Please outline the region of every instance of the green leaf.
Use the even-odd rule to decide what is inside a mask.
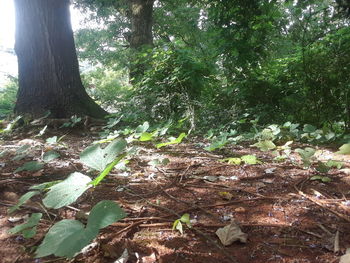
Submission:
[[[105,168],[99,176],[94,179],[91,183],[92,185],[97,186],[110,172],[121,160],[122,159],[126,156],[126,154],[122,154]]]
[[[321,173],[328,173],[331,168],[331,167],[322,162],[318,162],[318,164],[316,168],[317,171]]]
[[[323,176],[317,175],[312,177],[311,176],[310,180],[319,180],[325,183],[330,182],[331,182],[331,178],[330,178],[326,176]]]
[[[346,144],[345,144],[340,147],[338,152],[335,153],[337,154],[342,154],[349,155],[350,153],[350,143]]]
[[[62,180],[55,180],[57,181],[47,182],[37,185],[34,185],[29,188],[29,190],[41,190],[39,191],[47,190],[52,186],[58,183],[62,182]]]
[[[94,239],[98,234],[99,229],[106,227],[116,221],[125,217],[126,215],[122,209],[115,202],[106,200],[100,202],[93,207],[88,218],[88,222],[86,227],[80,222],[76,220],[63,220],[57,223],[49,230],[41,244],[36,251],[36,257],[42,257],[54,254],[54,256],[71,258]]]
[[[176,230],[174,229],[178,230],[182,235],[183,233],[183,227],[181,222],[180,219],[177,219],[176,221],[175,219],[172,230]]]
[[[182,142],[183,138],[187,137],[186,136],[186,134],[185,133],[181,133],[177,138],[168,142],[164,143],[157,144],[156,147],[159,148],[170,145],[174,144],[178,144]]]
[[[112,201],[106,200],[105,200],[96,204],[91,210],[88,218],[87,227],[88,228],[98,229],[98,230],[108,226],[109,225],[125,217],[126,216],[125,212],[121,209],[119,205]]]
[[[189,227],[191,227],[190,219],[190,215],[187,213],[185,213],[185,215],[184,213],[180,219],[181,222],[184,223]]]
[[[59,141],[57,139],[59,138],[56,136],[54,136],[46,139],[46,143],[51,144],[55,144]]]
[[[22,153],[24,154],[19,154],[12,158],[13,161],[19,161],[27,157],[27,153]]]
[[[258,160],[256,156],[252,155],[245,155],[241,157],[241,160],[246,164],[252,165],[259,164],[262,162]]]
[[[49,208],[57,209],[71,204],[77,200],[87,189],[91,187],[90,183],[91,179],[87,176],[80,173],[76,172],[71,174],[68,178],[61,182],[52,186],[46,196],[43,200],[44,205]]]
[[[272,150],[276,148],[276,145],[270,140],[265,140],[261,141],[259,141],[259,142],[252,145],[258,148],[262,151],[267,151]]]
[[[329,161],[328,160],[326,164],[328,167],[340,169],[343,167],[344,163],[340,161],[330,160]]]
[[[46,162],[46,163],[51,161],[55,159],[60,157],[60,154],[55,151],[50,151],[46,152],[43,156],[43,161]]]
[[[36,258],[43,257],[53,254],[57,256],[56,252],[61,244],[66,241],[70,245],[71,245],[67,237],[69,237],[73,234],[77,234],[84,229],[84,225],[80,222],[76,220],[70,220],[66,219],[59,222],[52,226],[46,235],[43,241],[37,249],[35,255]]]
[[[316,152],[316,150],[312,148],[308,147],[304,148],[306,149],[301,149],[299,148],[295,150],[300,156],[302,160],[303,164],[305,167],[309,167],[311,164],[311,158],[313,157]]]
[[[318,129],[314,126],[309,124],[305,124],[303,130],[304,132],[308,133],[312,133],[316,131]]]
[[[24,145],[20,147],[16,150],[16,154],[20,154],[23,153],[28,150],[31,146],[27,144]]]
[[[36,195],[40,194],[40,192],[38,191],[30,191],[25,194],[21,196],[17,204],[9,209],[8,212],[9,213],[11,213],[17,210],[17,209],[31,198]]]
[[[91,146],[87,147],[80,155],[80,159],[83,163],[91,168],[92,168],[99,171],[103,171],[109,163],[110,164],[126,147],[127,143],[124,139],[120,139],[112,142],[106,147],[102,149],[98,144]]]
[[[98,234],[98,229],[93,229],[87,228],[73,233],[65,238],[59,245],[56,251],[55,252],[55,256],[60,257],[72,258],[73,257],[91,242]]]
[[[154,134],[152,133],[147,132],[143,132],[140,137],[139,140],[139,141],[143,142],[144,141],[149,141],[153,139]]]
[[[147,131],[149,127],[149,123],[147,121],[145,122],[141,125],[140,125],[136,128],[135,133],[139,134],[143,133]]]
[[[36,161],[32,161],[28,162],[23,165],[15,170],[14,173],[20,172],[23,171],[37,171],[43,168],[44,166],[43,164]]]
[[[19,225],[18,225],[14,227],[8,231],[11,234],[15,234],[21,232],[23,232],[23,236],[26,238],[31,238],[35,236],[36,232],[36,227],[42,216],[42,213],[33,213],[29,218],[26,223]]]

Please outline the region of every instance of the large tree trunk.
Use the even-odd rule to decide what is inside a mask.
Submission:
[[[129,4],[130,14],[131,28],[130,43],[130,47],[132,50],[132,54],[130,70],[130,79],[135,82],[142,77],[144,71],[147,66],[145,63],[141,62],[137,55],[146,47],[153,47],[153,36],[152,32],[153,20],[153,8],[154,0],[130,0]]]
[[[17,55],[18,61],[19,89],[15,108],[15,112],[19,114],[29,114],[33,116],[39,116],[50,110],[52,117],[59,118],[69,117],[74,114],[81,115],[86,115],[98,118],[102,117],[108,113],[100,108],[87,94],[82,84],[80,76],[72,29],[70,21],[69,4],[69,0],[15,0],[16,20],[16,39],[15,50]]]

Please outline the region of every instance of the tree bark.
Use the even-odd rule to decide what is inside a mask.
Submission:
[[[72,29],[70,21],[69,4],[69,0],[15,0],[16,22],[15,50],[18,58],[18,67],[19,87],[15,109],[16,114],[29,114],[35,117],[43,115],[45,112],[50,111],[53,118],[66,118],[75,114],[80,115],[86,115],[97,118],[102,117],[108,113],[101,108],[89,97],[84,88],[81,81],[78,63]]]
[[[153,36],[152,32],[153,22],[153,8],[154,0],[130,0],[129,5],[129,9],[131,25],[130,46],[132,50],[132,55],[130,69],[130,79],[136,81],[143,76],[144,71],[147,66],[144,62],[139,62],[138,54],[146,47],[153,47]]]

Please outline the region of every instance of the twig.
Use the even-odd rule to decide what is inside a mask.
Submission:
[[[301,191],[299,191],[298,194],[312,202],[321,207],[327,210],[337,216],[348,222],[350,222],[350,218],[349,217],[338,212],[326,206],[320,201],[313,198],[307,195]]]
[[[195,228],[190,228],[191,231],[202,236],[220,250],[226,257],[230,259],[232,263],[238,263],[236,259],[230,254],[225,250],[225,248],[220,245],[201,231]],[[174,215],[178,218],[182,217],[181,216],[180,214],[173,210],[159,205],[154,204],[145,199],[141,197],[144,201],[150,205],[159,209],[162,210],[166,211]],[[129,189],[133,194],[137,196],[137,194],[132,192],[132,191],[133,190]]]
[[[41,213],[46,213],[47,215],[47,213],[55,217],[59,217],[57,215],[51,212],[47,211],[44,210],[36,207],[26,205],[22,205],[20,206],[21,208],[30,209],[36,211],[43,212]],[[0,206],[1,205],[9,207],[15,206],[15,204],[0,202]]]

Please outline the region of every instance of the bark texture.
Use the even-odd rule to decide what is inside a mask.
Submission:
[[[130,79],[134,79],[135,83],[142,76],[146,66],[148,66],[141,62],[137,62],[138,60],[137,56],[139,52],[146,47],[153,47],[153,36],[152,32],[153,22],[153,8],[154,0],[130,0],[129,5],[129,9],[131,25],[130,46],[132,50],[133,54],[133,58],[131,60],[130,75]]]
[[[33,116],[39,116],[50,110],[53,118],[65,118],[75,114],[80,115],[88,115],[99,119],[108,113],[98,106],[87,94],[82,84],[80,76],[78,63],[72,29],[70,21],[69,0],[15,0],[16,22],[15,50],[17,55],[18,61],[19,90],[17,96],[17,101],[15,107],[15,112],[19,114],[29,114]]]

